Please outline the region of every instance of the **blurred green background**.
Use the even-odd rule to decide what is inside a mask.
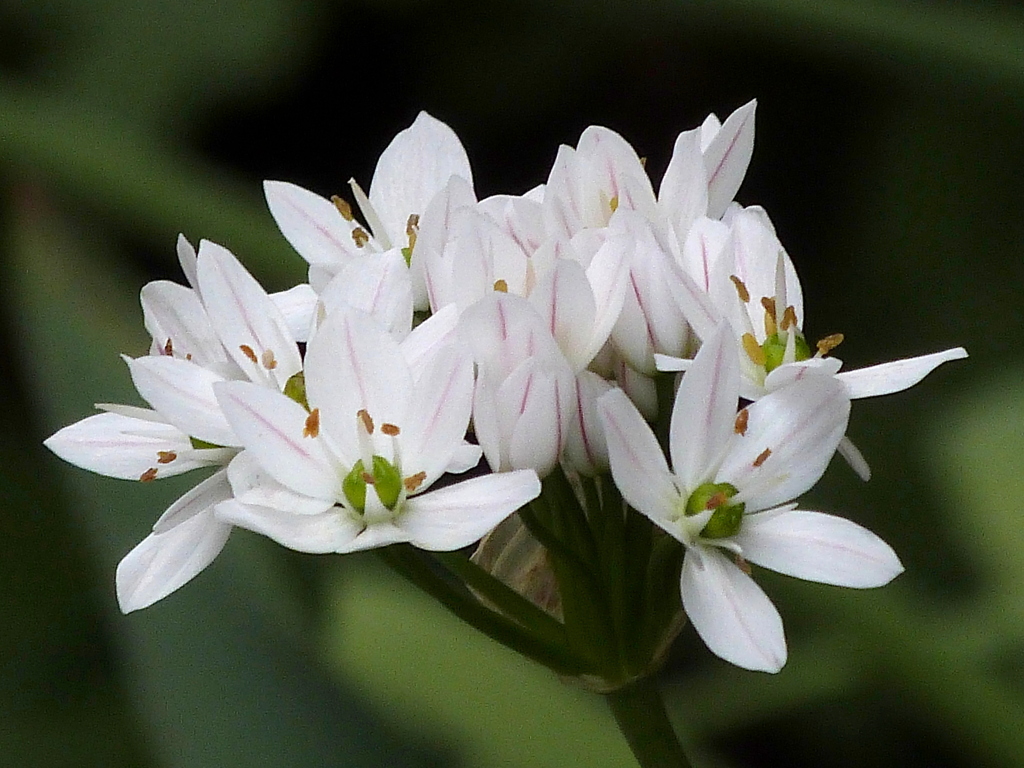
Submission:
[[[97,477],[62,464],[39,444],[56,429],[91,413],[93,402],[137,402],[119,355],[146,349],[137,292],[148,279],[180,279],[172,245],[178,232],[229,246],[271,290],[302,280],[305,266],[280,237],[261,200],[261,179],[288,179],[326,195],[343,191],[350,175],[368,183],[379,151],[423,108],[452,125],[468,148],[479,194],[524,191],[544,179],[559,143],[574,143],[587,124],[609,125],[632,142],[659,180],[678,132],[758,97],[756,149],[739,201],[767,207],[805,282],[808,335],[845,332],[841,356],[850,368],[964,344],[972,358],[946,366],[909,393],[855,404],[850,433],[876,469],[866,486],[837,461],[806,506],[842,512],[880,533],[901,554],[908,572],[883,591],[845,591],[762,574],[785,619],[791,648],[790,664],[774,678],[729,668],[685,632],[666,675],[666,694],[682,734],[705,766],[1024,766],[1024,411],[1024,216],[1024,13],[1012,3],[875,0],[679,0],[479,3],[468,0],[220,0],[0,0],[0,409],[0,766],[186,768],[216,766],[623,766],[631,759],[601,701],[520,660],[453,620],[368,557],[306,558],[237,531],[216,563],[186,588],[149,609],[123,618],[113,598],[113,568],[191,479],[142,486]]]

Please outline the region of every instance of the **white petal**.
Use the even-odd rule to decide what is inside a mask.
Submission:
[[[307,342],[309,332],[312,325],[318,296],[309,284],[300,284],[289,290],[275,293],[269,296],[283,317],[293,338],[299,342]]]
[[[405,531],[415,546],[432,551],[450,551],[467,546],[480,539],[504,519],[540,494],[541,486],[537,474],[530,469],[478,477],[407,499],[396,524]]]
[[[948,361],[966,358],[968,354],[964,348],[960,347],[941,352],[891,362],[838,374],[838,378],[842,381],[853,399],[889,394],[901,391],[915,385],[938,366]]]
[[[584,130],[577,145],[577,152],[582,160],[592,168],[592,182],[610,200],[615,199],[619,208],[639,211],[647,216],[652,215],[656,204],[655,196],[649,179],[638,156],[632,146],[619,134],[607,128],[599,126],[590,126]]]
[[[283,235],[297,252],[310,264],[333,264],[353,258],[360,253],[353,238],[353,231],[359,226],[358,222],[346,220],[331,201],[291,183],[269,180],[264,182],[264,190],[269,209]]]
[[[669,445],[673,469],[687,492],[692,492],[700,483],[708,482],[724,455],[733,435],[739,397],[740,377],[736,346],[732,329],[724,322],[719,330],[703,345],[685,374],[677,392],[670,425]]]
[[[422,215],[434,196],[444,188],[452,175],[460,176],[472,184],[472,175],[467,154],[457,135],[448,125],[421,111],[411,126],[398,133],[379,158],[370,188],[369,199],[385,227],[392,246],[406,246],[406,227],[410,214]],[[381,233],[373,232],[379,238]]]
[[[653,433],[636,408],[622,390],[614,389],[597,399],[597,409],[604,428],[613,478],[624,498],[631,506],[663,527],[676,513],[681,499],[660,447]]]
[[[239,446],[239,441],[221,411],[213,390],[213,384],[224,381],[221,376],[189,361],[165,356],[149,356],[133,359],[125,358],[131,372],[132,379],[140,395],[172,424],[188,435],[219,446]]]
[[[188,283],[192,288],[198,292],[198,284],[196,268],[196,252],[194,248],[184,235],[179,233],[176,243],[176,252],[180,265]]]
[[[785,664],[787,653],[782,621],[775,607],[756,583],[718,550],[704,547],[693,547],[686,551],[681,576],[681,591],[684,610],[697,632],[711,651],[732,664],[755,671],[778,672]]]
[[[713,267],[721,256],[729,237],[729,228],[719,221],[703,217],[696,220],[686,236],[683,246],[680,265],[702,291],[711,292]]]
[[[251,452],[243,451],[234,458],[228,466],[227,471],[231,493],[240,503],[260,507],[266,507],[295,514],[320,514],[333,506],[333,500],[316,498],[297,493],[276,481],[257,461]]]
[[[280,390],[290,377],[303,367],[295,341],[284,318],[266,292],[227,249],[208,241],[201,241],[198,258],[198,275],[208,315],[228,353],[253,381],[261,382],[274,381]]]
[[[569,365],[560,355],[538,356],[526,361],[503,382],[497,397],[498,417],[504,435],[508,437],[508,463],[512,469],[534,469],[542,478],[552,470],[565,444],[568,433],[568,423],[575,404],[574,376]]]
[[[865,588],[882,586],[903,572],[904,568],[892,548],[872,532],[846,519],[818,512],[790,509],[781,509],[744,516],[740,531],[734,538],[747,560],[780,573],[812,581],[846,587]]]
[[[143,287],[141,297],[145,326],[158,349],[165,354],[169,346],[172,355],[183,359],[187,358],[201,365],[216,362],[225,362],[228,358],[208,318],[204,308],[195,290],[167,281],[154,281]]]
[[[754,140],[754,121],[756,102],[752,101],[735,110],[725,121],[704,152],[704,156],[708,177],[708,217],[720,218],[737,192],[744,177],[752,155]]]
[[[592,476],[608,472],[610,468],[607,444],[602,423],[598,414],[596,403],[599,397],[611,389],[612,384],[591,371],[585,370],[576,374],[576,407],[571,415],[566,445],[563,454],[563,461],[568,467],[585,475]]]
[[[194,451],[187,435],[171,425],[133,418],[114,413],[101,413],[86,418],[62,429],[44,441],[44,445],[62,459],[78,467],[110,477],[129,480],[138,480],[145,474],[152,474],[149,470],[156,470],[158,478],[172,476],[197,468],[221,462],[221,451]]]
[[[146,607],[165,597],[189,581],[209,565],[221,551],[231,531],[231,525],[216,519],[213,509],[208,507],[162,533],[150,534],[120,561],[116,571],[116,584],[117,598],[122,612],[127,613]]]
[[[479,464],[482,454],[482,448],[478,445],[463,441],[456,449],[444,471],[453,474],[460,474],[474,468]]]
[[[226,522],[264,535],[293,550],[316,554],[349,551],[363,527],[345,509],[334,507],[322,513],[300,515],[273,509],[242,504],[236,500],[230,500],[217,506],[217,516]]]
[[[340,498],[342,480],[337,469],[326,453],[320,438],[304,435],[309,415],[303,407],[284,395],[248,382],[226,382],[217,386],[216,393],[224,413],[244,445],[272,477],[297,493],[331,501]]]
[[[402,341],[400,345],[402,354],[415,376],[433,355],[438,347],[447,343],[455,334],[459,313],[458,308],[450,304],[429,317],[414,328]]]
[[[837,450],[840,454],[861,480],[865,482],[869,481],[871,477],[871,471],[870,466],[861,452],[848,436],[844,436],[839,443]]]
[[[328,315],[338,303],[343,303],[374,317],[381,326],[397,340],[403,340],[412,328],[413,312],[412,284],[409,270],[400,251],[393,249],[383,253],[371,254],[354,259],[345,266],[322,291],[320,298]]]
[[[169,507],[153,526],[152,533],[159,534],[166,532],[208,509],[216,504],[231,498],[232,493],[225,470],[219,470],[208,478],[197,485],[181,497]]]
[[[597,306],[586,273],[580,264],[564,259],[558,259],[554,268],[541,277],[529,300],[538,311],[553,336],[575,370],[583,369],[603,343],[604,339],[594,347],[591,343]]]
[[[700,146],[700,129],[680,133],[675,142],[672,155],[659,189],[658,204],[668,222],[680,238],[685,238],[693,222],[706,214],[708,205],[708,185],[707,174]]]

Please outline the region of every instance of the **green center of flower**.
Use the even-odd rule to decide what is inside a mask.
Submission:
[[[372,458],[373,472],[367,472],[362,460],[358,460],[342,482],[342,487],[346,500],[360,513],[365,512],[367,485],[372,484],[382,504],[392,512],[398,503],[403,487],[403,480],[399,471],[393,464],[381,456],[375,454]]]
[[[715,510],[700,533],[701,537],[707,539],[723,538],[735,535],[740,529],[745,508],[744,503],[728,504],[727,501],[738,493],[738,488],[728,483],[704,483],[696,488],[687,500],[685,511],[685,516],[694,516],[708,510]]]
[[[308,411],[310,410],[307,398],[306,389],[304,378],[304,372],[300,371],[291,376],[285,384],[283,391],[285,395],[302,406]]]
[[[777,332],[767,337],[761,345],[765,358],[764,367],[766,373],[770,373],[783,363],[787,344],[788,334]],[[794,337],[795,345],[795,361],[803,361],[812,358],[811,350],[804,337],[800,332],[796,332]]]

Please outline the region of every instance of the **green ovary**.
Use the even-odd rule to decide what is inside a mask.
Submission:
[[[787,344],[787,334],[776,333],[767,337],[761,346],[765,354],[765,372],[769,373],[782,364]],[[795,333],[795,361],[803,361],[808,359],[812,356],[809,346],[801,333]]]
[[[371,477],[378,497],[383,505],[390,510],[394,510],[399,500],[403,485],[401,474],[395,466],[379,455],[373,455],[373,471]],[[342,487],[346,500],[360,513],[365,512],[367,487],[367,473],[361,459],[353,467],[343,480]]]
[[[304,407],[308,411],[310,410],[307,398],[304,377],[304,373],[301,370],[290,377],[287,381],[283,390],[283,394]]]
[[[710,509],[714,510],[713,514],[701,531],[700,536],[706,539],[723,538],[735,535],[740,529],[745,508],[743,503],[731,505],[724,502],[736,495],[739,489],[728,483],[704,483],[692,492],[686,504],[685,511],[686,516],[693,516]]]

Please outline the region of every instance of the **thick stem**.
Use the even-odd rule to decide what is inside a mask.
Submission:
[[[691,768],[691,764],[678,740],[667,714],[662,697],[653,679],[645,678],[621,689],[605,695],[618,725],[629,745],[641,768]]]

